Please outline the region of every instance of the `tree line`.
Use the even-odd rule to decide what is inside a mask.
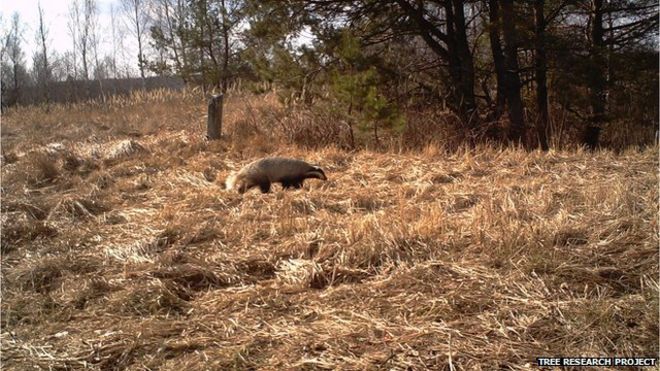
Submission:
[[[547,150],[559,134],[554,124],[561,117],[572,124],[572,130],[586,146],[597,147],[603,127],[658,128],[658,0],[391,0],[121,0],[122,32],[130,32],[138,49],[136,65],[140,77],[176,75],[187,82],[225,91],[235,81],[253,82],[256,89],[266,83],[279,88],[296,101],[310,104],[330,94],[345,106],[348,114],[363,116],[367,120],[395,126],[402,124],[402,112],[417,107],[442,106],[453,112],[462,124],[467,137],[486,136]],[[56,63],[48,50],[42,12],[38,36],[42,48],[35,52],[32,74],[34,83],[66,78],[85,79],[118,76],[118,67],[127,57],[99,54],[99,31],[95,28],[97,13],[95,0],[74,0],[69,11],[69,32],[72,48]],[[19,88],[25,71],[18,39],[22,29],[17,18],[12,18],[10,30],[4,34],[2,51],[3,93]],[[119,32],[113,20],[112,39]]]
[[[58,51],[50,49],[52,39],[48,16],[39,2],[37,7],[38,19],[37,25],[33,25],[35,46],[31,56],[26,54],[25,46],[28,35],[28,26],[21,19],[18,13],[12,14],[9,20],[0,18],[0,69],[2,73],[2,107],[18,104],[27,104],[51,100],[53,91],[65,86],[96,86],[87,82],[94,79],[100,87],[96,90],[104,91],[103,80],[116,79],[109,92],[121,90],[126,86],[134,84],[127,81],[135,77],[133,62],[128,53],[126,42],[133,35],[137,35],[138,47],[138,71],[144,81],[146,68],[139,66],[143,55],[142,43],[146,40],[141,27],[148,21],[144,0],[121,0],[117,3],[112,3],[109,10],[110,20],[108,25],[101,25],[99,3],[95,0],[71,0],[66,10],[66,30],[70,43],[70,50]],[[56,100],[60,100],[64,97],[60,93]],[[60,84],[66,80],[70,84]],[[25,59],[31,59],[30,63]],[[73,96],[78,94],[67,94]]]

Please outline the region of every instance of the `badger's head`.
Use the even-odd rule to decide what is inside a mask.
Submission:
[[[305,178],[315,178],[320,179],[325,181],[328,179],[327,178],[323,170],[319,167],[313,166],[310,170],[305,173]]]
[[[233,173],[225,180],[225,189],[230,190],[236,189],[240,194],[244,193],[247,189],[247,183],[243,175],[239,173]]]

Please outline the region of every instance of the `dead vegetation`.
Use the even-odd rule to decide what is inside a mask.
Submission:
[[[83,106],[11,110],[2,120],[2,364],[8,369],[408,369],[530,369],[537,356],[568,355],[601,356],[644,356],[658,354],[658,148],[615,152],[553,151],[543,153],[482,146],[448,153],[440,143],[417,150],[347,151],[330,146],[307,150],[287,143],[287,136],[267,136],[282,117],[264,114],[278,105],[271,97],[229,97],[225,112],[228,137],[219,142],[207,143],[197,123],[203,121],[204,103],[190,96],[174,97],[165,95],[113,102],[107,107]],[[329,182],[308,181],[302,191],[236,194],[221,185],[229,172],[266,153],[297,157],[325,166]],[[93,127],[91,136],[78,126],[87,119]]]

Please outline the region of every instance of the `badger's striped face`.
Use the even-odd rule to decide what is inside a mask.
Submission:
[[[305,174],[306,178],[315,178],[323,180],[327,180],[327,178],[323,170],[319,167],[313,167],[313,169],[309,171]]]

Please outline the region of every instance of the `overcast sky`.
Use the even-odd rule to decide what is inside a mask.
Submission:
[[[0,14],[2,18],[2,28],[6,29],[9,25],[14,12],[18,13],[24,26],[23,41],[23,47],[28,65],[30,65],[33,53],[36,49],[36,35],[38,27],[38,0],[0,0]],[[68,0],[40,0],[44,13],[44,20],[49,32],[48,39],[50,51],[56,51],[60,55],[72,49],[72,42],[67,26],[68,11],[72,1]],[[111,6],[115,8],[120,24],[125,27],[125,18],[120,9],[119,0],[97,0],[98,12],[98,25],[101,37],[101,46],[100,50],[102,55],[111,53],[112,48],[111,25]],[[132,38],[129,33],[124,39],[127,56],[138,56],[137,52],[132,50]],[[131,65],[137,65],[137,57],[135,62],[131,61]]]

